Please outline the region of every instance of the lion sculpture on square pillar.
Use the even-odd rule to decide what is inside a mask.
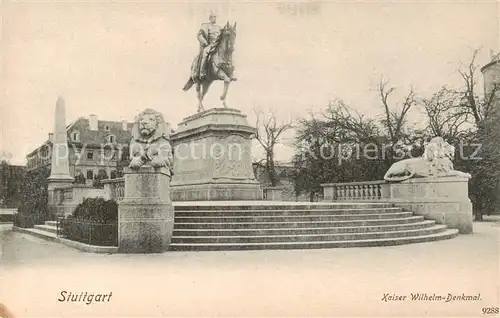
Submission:
[[[170,177],[172,176],[173,166],[173,151],[167,133],[167,126],[162,114],[152,109],[146,109],[136,117],[132,130],[132,139],[130,145],[130,156],[131,160],[129,166],[131,169],[136,170],[142,166],[149,165],[155,168],[166,168],[170,173]]]
[[[412,178],[435,177],[440,177],[455,176],[470,179],[472,175],[460,171],[454,170],[452,160],[455,150],[453,146],[448,143],[441,137],[434,137],[425,147],[424,153],[421,157],[402,160],[393,164],[385,174],[384,179],[391,182],[397,182],[407,180]]]

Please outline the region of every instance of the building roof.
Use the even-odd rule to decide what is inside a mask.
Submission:
[[[90,130],[90,123],[88,118],[81,117],[76,120],[67,126],[68,139],[68,143],[77,145],[79,144],[91,147],[93,146],[98,147],[106,143],[106,138],[110,135],[115,135],[115,144],[129,144],[131,137],[131,130],[134,123],[127,123],[127,131],[122,130],[122,122],[103,120],[98,120],[98,130]],[[53,143],[49,139],[26,155],[30,156],[43,146],[48,146]],[[71,132],[76,130],[79,132],[79,141],[73,141],[71,138]],[[104,130],[103,126],[109,126],[109,131]]]
[[[500,52],[495,55],[493,55],[491,61],[485,65],[480,69],[483,74],[485,70],[495,64],[500,63]]]
[[[106,142],[106,137],[110,135],[114,135],[116,139],[115,138],[115,143],[129,143],[131,138],[131,129],[133,125],[132,123],[127,123],[127,131],[122,130],[122,122],[106,121],[98,120],[98,130],[94,131],[90,130],[89,119],[82,118],[80,123],[73,125],[71,129],[78,129],[80,136],[80,143],[91,144],[96,144],[100,145]],[[106,131],[100,127],[109,126],[109,131]],[[70,142],[74,141],[69,140]]]

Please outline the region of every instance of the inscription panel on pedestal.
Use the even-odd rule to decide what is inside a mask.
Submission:
[[[254,179],[251,163],[251,139],[249,139],[239,135],[232,135],[224,137],[216,137],[213,146],[214,175],[212,176],[215,178],[244,179]]]

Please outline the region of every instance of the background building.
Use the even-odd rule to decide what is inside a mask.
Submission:
[[[484,88],[484,94],[486,101],[490,97],[492,93],[495,93],[494,100],[494,104],[500,108],[500,53],[495,54],[491,53],[491,61],[480,69],[483,74]]]
[[[122,152],[128,145],[131,139],[131,131],[133,124],[125,121],[120,122],[99,120],[96,115],[91,115],[87,118],[81,117],[67,127],[69,155],[70,174],[74,177],[81,174],[90,182],[98,175],[108,178],[115,178],[117,175],[117,162],[121,157]],[[30,171],[42,166],[50,166],[52,153],[51,149],[52,145],[53,134],[50,133],[47,141],[26,156],[27,162],[27,170]]]

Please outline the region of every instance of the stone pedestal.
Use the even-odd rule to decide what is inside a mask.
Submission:
[[[174,212],[169,190],[170,182],[169,173],[166,168],[155,169],[149,166],[143,166],[137,171],[126,168],[124,172],[125,191],[123,200],[118,202],[118,230],[119,252],[126,253],[155,253],[167,251],[171,240],[174,223]]]
[[[450,177],[428,178],[419,178],[411,179],[398,183],[390,183],[390,200],[396,205],[412,211],[417,215],[421,215],[428,219],[434,220],[439,224],[444,224],[451,228],[458,229],[460,234],[468,234],[473,232],[473,217],[472,204],[468,197],[468,179],[451,176]]]
[[[256,132],[255,128],[249,126],[246,117],[239,110],[226,108],[214,108],[183,119],[175,133],[171,135],[171,141],[174,147],[174,174],[172,180],[171,195],[173,201],[222,200],[262,200],[262,194],[259,183],[255,178],[252,166],[251,155],[252,138]]]
[[[264,199],[264,200],[277,201],[282,201],[283,189],[282,187],[265,187],[264,189],[263,187]]]
[[[62,200],[63,200],[61,191],[57,191],[57,189],[68,187],[72,186],[73,178],[53,178],[49,177],[47,180],[48,182],[47,189],[48,195],[48,199],[47,203],[48,207],[49,219],[54,219],[58,217],[64,217],[66,213],[65,213],[64,209],[61,205]]]

